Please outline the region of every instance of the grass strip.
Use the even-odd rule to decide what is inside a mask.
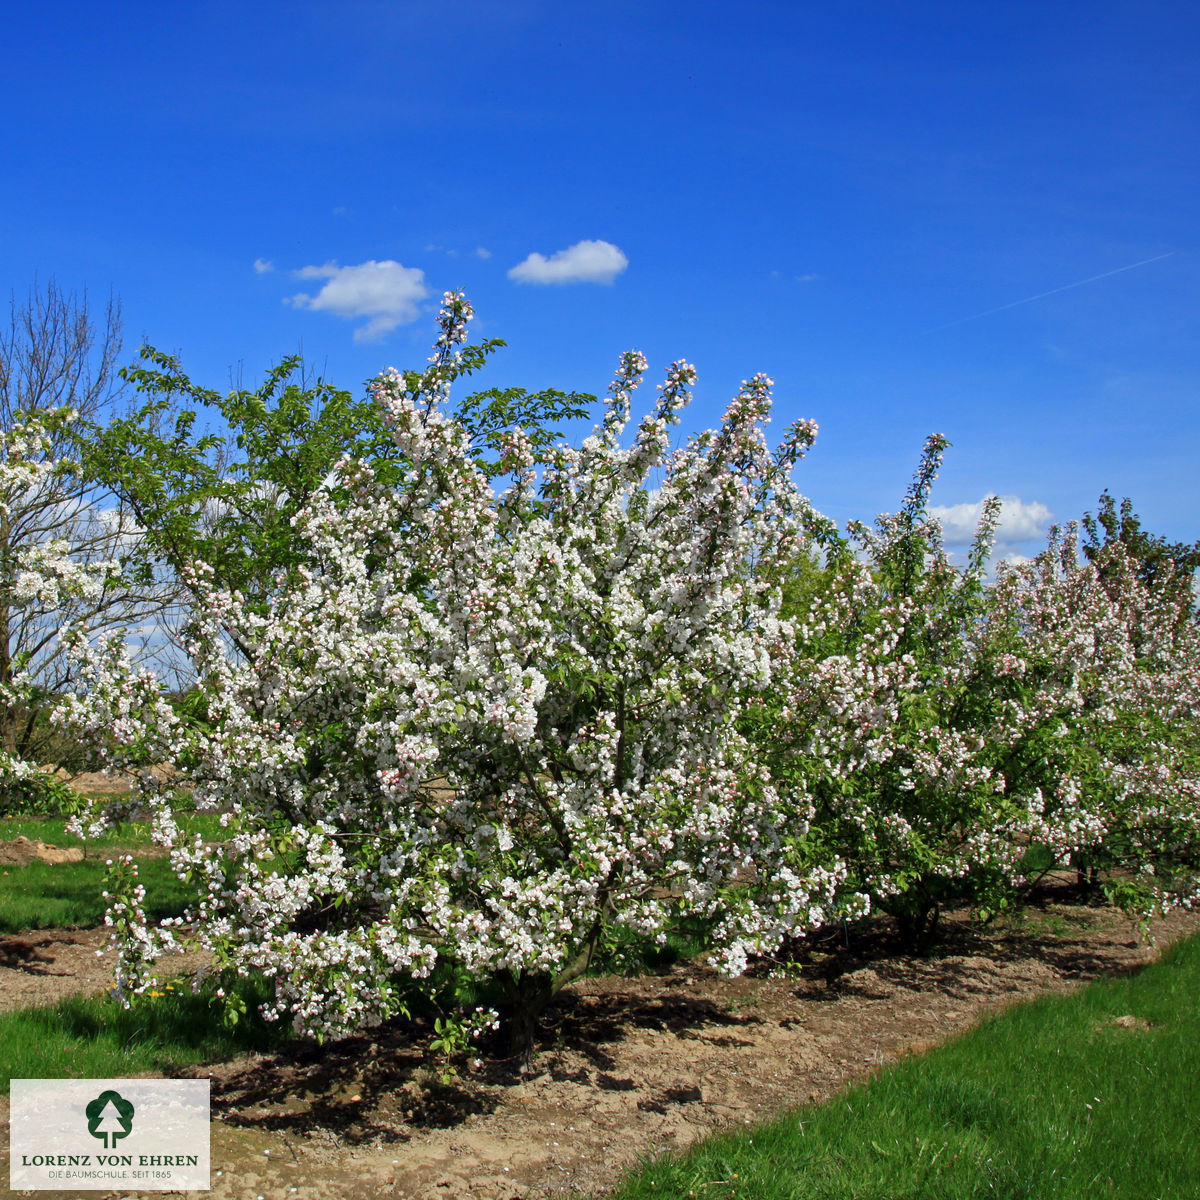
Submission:
[[[0,1085],[6,1093],[10,1078],[108,1078],[146,1072],[170,1076],[184,1067],[229,1059],[241,1054],[268,1051],[292,1035],[287,1022],[268,1025],[258,1014],[258,1006],[268,997],[269,987],[260,981],[242,981],[239,986],[248,1010],[235,1026],[224,1023],[220,1009],[205,996],[192,993],[189,983],[168,984],[161,993],[144,997],[128,1010],[106,994],[66,999],[54,1006],[0,1014]]]
[[[79,862],[52,864],[36,861],[21,867],[9,866],[0,873],[0,935],[29,929],[93,927],[102,923],[108,904],[101,896],[105,886],[106,863],[98,858]],[[145,910],[150,921],[180,914],[190,899],[194,899],[194,891],[180,882],[172,871],[168,859],[159,857],[139,862],[139,876],[147,891]]]
[[[12,840],[21,837],[59,847],[83,847],[86,856],[95,853],[109,853],[112,848],[150,844],[150,823],[146,821],[133,821],[121,822],[101,838],[82,839],[66,831],[67,817],[32,817],[0,817],[0,840]],[[181,835],[189,841],[198,834],[206,841],[220,841],[228,839],[231,831],[221,826],[219,815],[189,813],[178,816]]]
[[[1128,977],[1099,981],[1069,996],[1047,997],[993,1018],[924,1057],[905,1060],[821,1106],[793,1111],[761,1127],[708,1138],[683,1156],[664,1159],[638,1170],[610,1200],[728,1200],[1040,1200],[1194,1200],[1200,1193],[1200,1004],[1200,937],[1171,947],[1162,961]]]

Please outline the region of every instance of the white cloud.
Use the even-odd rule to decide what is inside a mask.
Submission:
[[[348,319],[369,318],[365,325],[355,330],[355,342],[377,340],[401,324],[413,321],[419,316],[418,302],[429,295],[422,269],[407,268],[392,260],[369,260],[360,264],[343,267],[334,262],[319,266],[307,266],[294,273],[300,278],[328,280],[315,296],[304,293],[297,294],[285,301],[298,308],[329,312]]]
[[[1036,501],[1026,502],[1015,496],[1000,497],[1002,505],[1000,522],[997,531],[997,541],[1007,545],[1043,537],[1053,515],[1046,505]],[[941,521],[944,540],[947,545],[964,545],[970,543],[974,537],[986,498],[976,502],[945,506],[930,506],[929,513]]]
[[[810,272],[795,276],[796,281],[802,283],[807,283],[815,281],[819,278],[818,274],[814,272]]]
[[[1033,559],[1006,545],[996,545],[992,557],[993,564],[1004,561],[1013,566],[1018,566],[1030,563]]]
[[[554,254],[548,258],[537,252],[532,253],[523,261],[508,271],[508,277],[519,282],[542,284],[564,284],[582,282],[612,283],[616,276],[626,269],[629,261],[622,251],[612,243],[600,240],[584,240]]]
[[[273,262],[260,258],[256,258],[253,265],[255,272],[260,274],[273,272],[275,268]]]
[[[460,250],[456,248],[431,243],[424,246],[424,252],[442,254],[448,257],[456,259],[468,253],[480,259],[486,260],[492,258],[492,252],[486,248],[481,246],[470,252]]]

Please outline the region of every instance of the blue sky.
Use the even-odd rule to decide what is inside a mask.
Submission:
[[[1048,523],[1093,511],[1102,488],[1131,497],[1147,528],[1180,540],[1200,537],[1195,490],[1200,362],[1197,220],[1200,189],[1200,12],[1187,3],[842,3],[482,2],[95,4],[5,5],[0,90],[5,118],[0,136],[0,283],[20,298],[36,278],[123,300],[128,356],[144,336],[209,386],[257,382],[266,367],[298,349],[334,383],[356,390],[383,367],[422,364],[441,291],[463,286],[477,309],[476,333],[509,341],[477,384],[603,391],[623,349],[641,348],[656,380],[675,357],[696,363],[700,381],[685,429],[713,424],[741,379],[762,370],[776,379],[776,423],[814,417],[822,435],[796,478],[820,508],[842,521],[896,508],[928,432],[944,432],[954,443],[934,496],[958,527],[988,492],[1014,497],[1009,547],[1032,553]]]

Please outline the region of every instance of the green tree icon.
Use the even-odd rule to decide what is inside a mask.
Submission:
[[[113,1090],[106,1090],[87,1105],[85,1111],[88,1121],[88,1130],[92,1136],[103,1140],[106,1149],[112,1149],[117,1139],[127,1136],[131,1130],[135,1109],[132,1103]]]

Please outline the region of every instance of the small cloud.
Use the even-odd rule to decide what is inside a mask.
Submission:
[[[813,272],[807,273],[795,276],[795,280],[800,283],[808,283],[816,281],[819,277],[817,273]]]
[[[340,217],[349,216],[349,209],[345,206],[340,205],[332,208],[332,215]]]
[[[430,243],[424,246],[424,252],[441,254],[452,259],[456,259],[466,254],[471,254],[481,259],[487,259],[492,256],[490,251],[483,247],[479,247],[472,251],[461,251],[457,248]]]
[[[256,258],[253,264],[253,267],[256,273],[263,274],[273,272],[275,269],[273,262],[260,258]]]
[[[419,316],[418,302],[428,296],[423,270],[407,268],[392,260],[369,260],[357,265],[341,266],[334,262],[319,266],[307,266],[294,273],[301,279],[323,279],[327,281],[315,295],[301,293],[286,299],[293,307],[328,312],[349,319],[369,317],[365,325],[355,330],[354,341],[359,342],[377,340],[399,325],[413,321]]]
[[[600,240],[584,240],[554,254],[548,258],[537,252],[532,253],[523,261],[508,271],[508,277],[518,282],[541,284],[564,284],[582,282],[612,283],[616,276],[626,269],[629,260],[615,244]]]
[[[1041,501],[1025,502],[1014,496],[1001,497],[1001,515],[997,533],[997,541],[1006,545],[1043,537],[1052,518],[1052,512]],[[945,544],[950,545],[967,545],[973,540],[985,502],[989,497],[985,497],[978,502],[944,506],[930,506],[929,513],[940,520]]]

